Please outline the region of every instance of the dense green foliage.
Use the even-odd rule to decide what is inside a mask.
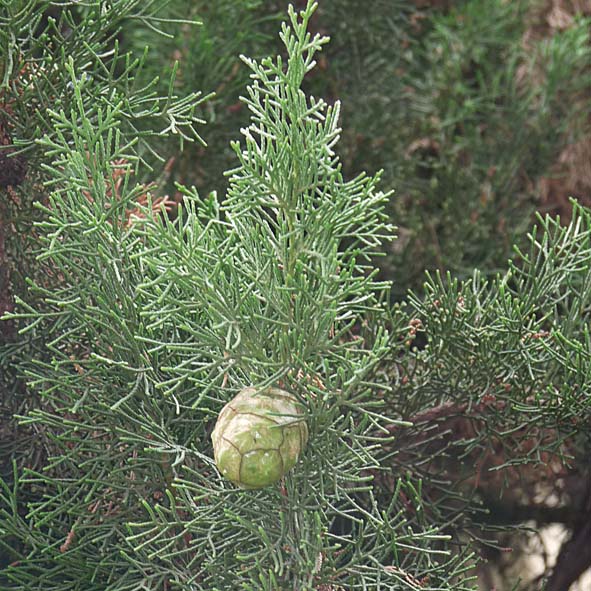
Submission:
[[[548,39],[527,34],[535,19],[536,1],[474,0],[452,3],[452,9],[418,8],[412,2],[397,0],[372,1],[371,10],[356,0],[322,0],[311,26],[332,37],[317,69],[304,84],[309,93],[333,101],[344,96],[343,117],[345,128],[339,149],[347,176],[384,169],[383,184],[396,189],[389,211],[399,227],[400,240],[393,244],[383,265],[393,280],[396,297],[422,284],[425,270],[452,271],[456,277],[468,277],[476,267],[487,273],[503,269],[515,243],[523,239],[539,203],[537,180],[549,174],[561,148],[588,129],[589,96],[580,94],[591,86],[590,21],[583,18]],[[245,125],[249,116],[237,100],[250,72],[239,63],[238,54],[263,55],[280,51],[274,33],[277,17],[283,14],[289,2],[223,0],[215,3],[192,2],[193,16],[203,19],[204,27],[199,33],[180,27],[166,54],[183,56],[181,85],[186,89],[215,89],[218,97],[204,106],[202,116],[209,122],[204,136],[209,146],[176,156],[173,178],[204,190],[226,190],[221,173],[233,164],[229,143],[235,129]],[[150,40],[142,30],[128,39],[137,49]],[[186,15],[186,2],[170,3],[170,16]],[[154,61],[145,73],[146,79],[162,71],[162,64]]]
[[[536,180],[547,174],[561,147],[584,131],[590,79],[589,21],[582,18],[547,40],[525,37],[532,1],[479,0],[421,9],[409,2],[377,0],[370,10],[354,0],[325,0],[285,19],[287,3],[258,0],[206,2],[116,0],[95,5],[0,0],[0,164],[21,166],[0,187],[0,302],[3,319],[0,349],[0,590],[213,590],[474,589],[479,550],[498,546],[495,532],[585,505],[586,498],[565,483],[584,475],[588,448],[589,331],[591,215],[577,204],[570,225],[539,217],[539,228],[526,237],[537,198]],[[248,386],[287,388],[303,408],[309,440],[296,465],[279,484],[255,491],[236,489],[215,468],[211,437],[218,413],[238,392]],[[548,578],[548,591],[562,589],[558,570]],[[558,507],[539,502],[538,491],[551,492]],[[424,270],[451,270],[447,277],[434,271],[423,288]],[[578,531],[571,511],[563,521]]]
[[[200,92],[191,92],[181,99],[174,93],[174,76],[170,76],[167,88],[160,95],[156,90],[157,81],[138,85],[137,74],[143,68],[146,56],[135,57],[119,51],[116,39],[123,21],[131,20],[153,30],[162,24],[157,13],[166,6],[162,3],[132,1],[120,2],[109,7],[63,7],[61,3],[3,0],[0,6],[0,69],[2,73],[0,92],[0,185],[2,192],[0,215],[1,312],[12,311],[14,298],[27,292],[27,281],[36,276],[39,283],[50,287],[55,281],[55,270],[37,263],[39,230],[33,224],[42,217],[34,203],[47,204],[48,189],[43,185],[50,177],[53,142],[71,142],[55,125],[55,119],[83,111],[87,116],[86,126],[99,125],[98,112],[117,110],[126,140],[135,145],[135,153],[145,153],[157,136],[176,130],[175,140],[198,140],[195,111],[200,101]],[[0,429],[0,447],[38,462],[40,458],[37,451],[23,440],[21,447],[15,446],[13,425],[9,418],[16,411],[23,413],[31,407],[33,396],[25,394],[22,381],[17,378],[16,365],[25,355],[45,356],[44,340],[32,335],[15,340],[16,323],[12,321],[2,324],[3,354],[1,358],[3,382],[0,400],[0,415],[5,419]],[[4,461],[12,455],[2,453],[0,469],[11,471]],[[25,168],[26,178],[17,178],[11,171]],[[42,137],[46,148],[40,149],[37,143]]]
[[[53,112],[52,135],[41,140],[46,156],[54,160],[50,173],[53,190],[43,212],[40,260],[57,275],[52,285],[32,284],[36,307],[19,299],[20,311],[10,317],[27,323],[22,334],[43,332],[49,355],[21,363],[31,388],[40,393],[41,404],[20,421],[38,432],[46,458],[41,467],[18,469],[3,493],[2,530],[13,559],[4,576],[15,589],[42,584],[45,589],[122,589],[176,587],[184,589],[313,589],[320,585],[395,589],[407,577],[424,582],[424,588],[469,588],[459,578],[468,565],[444,548],[447,537],[420,519],[411,527],[399,493],[378,506],[369,474],[382,466],[381,431],[401,421],[384,415],[371,372],[389,351],[390,335],[383,328],[365,336],[356,333],[368,313],[386,315],[385,283],[377,282],[369,262],[391,232],[384,211],[388,196],[376,189],[377,178],[362,175],[345,182],[333,147],[338,140],[338,107],[305,96],[300,87],[325,39],[306,31],[312,3],[298,22],[294,12],[281,34],[289,58],[247,62],[254,75],[245,100],[253,116],[242,145],[233,144],[239,165],[229,172],[229,190],[222,204],[213,193],[205,200],[188,190],[177,220],[171,223],[137,201],[147,188],[133,183],[134,148],[119,126],[126,113],[120,106],[82,101],[84,80],[71,69],[75,108]],[[210,434],[217,413],[238,388],[284,383],[305,406],[310,438],[300,466],[288,474],[281,486],[254,492],[240,491],[217,474],[212,460]],[[419,503],[411,481],[401,486]]]

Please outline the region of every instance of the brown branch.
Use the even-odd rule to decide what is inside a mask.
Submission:
[[[579,518],[579,527],[575,527],[570,538],[562,547],[558,556],[557,561],[547,585],[546,591],[567,591],[591,565],[591,489],[587,496],[587,500]]]
[[[545,591],[568,591],[573,583],[577,581],[582,574],[591,566],[591,515],[587,514],[584,518],[586,522],[578,531],[574,532],[571,538],[562,547],[555,566]]]
[[[484,506],[489,510],[489,514],[479,515],[478,520],[484,523],[494,525],[506,525],[522,523],[528,521],[535,521],[538,526],[547,524],[556,523],[564,524],[570,527],[580,518],[580,512],[576,507],[570,506],[551,507],[538,504],[527,504],[504,502],[490,498],[484,498]]]
[[[489,396],[474,404],[451,402],[452,401],[445,402],[437,406],[422,410],[407,419],[414,424],[427,423],[449,418],[480,419],[484,418],[485,413],[493,409],[502,410],[506,407],[506,402],[502,400],[498,400],[493,396]],[[397,425],[392,425],[388,427],[389,431],[396,431],[401,428]]]

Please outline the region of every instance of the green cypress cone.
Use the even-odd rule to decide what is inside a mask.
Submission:
[[[296,463],[307,442],[308,436],[308,428],[302,417],[301,406],[293,395],[278,388],[271,387],[259,392],[253,387],[242,389],[221,411],[212,434],[215,461],[220,473],[241,488],[250,489],[263,488],[276,482],[288,472]]]

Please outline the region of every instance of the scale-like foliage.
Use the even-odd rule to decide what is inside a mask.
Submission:
[[[0,207],[0,313],[13,310],[15,296],[27,293],[27,281],[33,278],[45,286],[53,285],[55,272],[34,260],[38,249],[38,231],[33,224],[41,215],[33,206],[36,201],[46,205],[48,191],[44,183],[50,177],[44,167],[52,161],[36,143],[44,136],[46,142],[70,142],[68,134],[60,136],[53,122],[58,111],[72,116],[83,106],[88,120],[84,124],[100,127],[97,107],[119,111],[118,119],[124,136],[135,143],[134,153],[144,160],[147,150],[158,156],[153,147],[155,137],[174,135],[176,142],[199,141],[195,111],[201,99],[199,92],[189,92],[183,97],[176,87],[175,72],[169,73],[161,93],[154,79],[146,80],[140,73],[146,62],[147,53],[139,58],[120,51],[117,40],[123,22],[132,22],[161,35],[160,27],[171,25],[161,15],[166,3],[119,0],[108,3],[72,3],[44,1],[2,0],[0,4],[0,189],[2,196]],[[0,362],[3,368],[3,383],[0,389],[0,413],[8,419],[0,430],[0,448],[4,449],[1,471],[5,469],[4,458],[28,456],[31,465],[39,462],[26,442],[23,429],[15,438],[12,423],[8,417],[14,412],[25,412],[33,403],[34,397],[26,395],[23,385],[15,375],[15,365],[26,355],[44,356],[41,333],[16,337],[17,322],[11,321],[2,325]]]
[[[590,370],[589,305],[591,293],[591,213],[575,202],[571,224],[563,226],[558,219],[540,217],[540,226],[530,234],[530,249],[516,254],[519,264],[513,263],[508,272],[488,281],[477,272],[466,282],[435,276],[429,279],[424,293],[410,297],[410,338],[396,349],[398,357],[387,367],[393,380],[393,391],[389,398],[391,411],[413,423],[413,428],[392,430],[397,437],[392,458],[393,475],[402,470],[422,480],[427,518],[443,524],[460,539],[470,538],[495,546],[499,544],[494,532],[504,527],[557,521],[572,523],[585,503],[584,490],[578,490],[586,469],[589,446],[588,438]],[[420,347],[404,352],[416,339]]]
[[[387,321],[387,284],[377,281],[370,261],[392,232],[384,212],[389,195],[377,190],[378,178],[364,175],[345,182],[333,149],[339,137],[338,107],[305,96],[300,87],[325,39],[306,30],[316,4],[310,2],[299,18],[292,9],[281,33],[288,59],[245,60],[253,72],[246,103],[252,115],[242,143],[233,145],[239,165],[229,173],[230,191],[221,204],[214,193],[204,199],[189,189],[174,222],[154,211],[146,187],[135,184],[130,172],[139,155],[121,128],[126,117],[125,104],[85,100],[86,81],[69,65],[74,97],[70,108],[51,111],[51,132],[42,141],[54,190],[43,209],[41,259],[56,275],[52,285],[34,284],[35,305],[19,300],[20,311],[11,317],[27,324],[22,333],[43,333],[49,353],[22,364],[30,385],[40,396],[40,406],[20,418],[22,425],[35,429],[46,460],[41,468],[18,469],[1,491],[0,529],[14,562],[1,574],[4,587],[17,590],[38,586],[48,590],[224,589],[459,589],[470,589],[469,557],[449,554],[446,535],[422,515],[420,489],[402,474],[387,499],[374,491],[373,478],[383,467],[387,428],[405,423],[384,415],[386,384],[375,381],[372,373],[389,352],[393,336],[377,323],[367,328],[368,319]],[[211,433],[218,411],[243,387],[271,384],[291,390],[304,406],[310,440],[298,463],[280,485],[252,492],[237,489],[217,472],[212,456]]]

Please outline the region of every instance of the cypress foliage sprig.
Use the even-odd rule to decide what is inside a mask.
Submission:
[[[498,547],[497,533],[508,525],[519,528],[532,518],[542,524],[557,519],[551,512],[555,505],[534,497],[539,489],[552,496],[566,514],[578,515],[580,500],[575,486],[564,485],[585,473],[589,444],[587,432],[590,408],[588,395],[590,346],[588,323],[590,289],[591,219],[589,209],[573,202],[573,219],[566,226],[557,218],[539,216],[539,225],[529,234],[529,248],[515,251],[520,264],[512,263],[508,271],[489,281],[476,271],[471,279],[463,282],[436,275],[430,277],[422,294],[411,295],[409,314],[412,318],[413,338],[396,348],[396,363],[389,365],[393,388],[388,404],[396,413],[414,423],[412,429],[396,430],[396,452],[390,459],[394,473],[403,470],[422,481],[426,518],[448,524],[446,531],[455,532],[458,539],[472,538],[482,544]],[[421,347],[407,349],[416,338]]]
[[[2,67],[1,96],[5,106],[0,115],[0,125],[9,131],[15,145],[30,158],[38,160],[34,150],[36,140],[51,135],[54,128],[50,113],[61,110],[69,114],[76,100],[83,100],[88,116],[92,116],[92,105],[99,103],[113,107],[119,105],[123,134],[137,139],[139,156],[159,157],[152,147],[155,136],[176,135],[182,147],[184,142],[201,141],[196,126],[202,122],[195,114],[197,105],[203,98],[200,92],[188,91],[184,97],[177,94],[176,74],[179,63],[173,63],[167,75],[168,83],[162,89],[158,76],[145,82],[142,73],[148,54],[145,50],[141,58],[119,48],[118,36],[125,23],[133,22],[165,36],[166,25],[181,22],[161,15],[169,2],[118,0],[107,3],[81,4],[48,1],[38,2],[3,0],[0,12],[0,63]],[[190,27],[200,23],[196,21],[182,21]],[[79,78],[78,85],[71,79],[74,71]],[[73,96],[75,86],[81,91],[78,97]],[[97,120],[91,120],[91,124],[101,126]]]
[[[3,312],[13,310],[15,297],[25,297],[31,305],[35,296],[28,289],[27,282],[33,280],[48,289],[55,285],[56,274],[43,256],[35,260],[39,246],[35,224],[44,214],[33,202],[48,205],[48,186],[62,188],[70,182],[59,159],[61,145],[68,144],[80,149],[79,125],[96,127],[99,135],[111,128],[112,122],[99,120],[98,116],[117,117],[122,143],[130,143],[125,157],[138,171],[147,161],[159,170],[162,157],[155,140],[161,136],[174,137],[177,145],[200,140],[197,129],[201,122],[195,111],[205,98],[199,92],[179,90],[175,66],[168,71],[162,87],[156,76],[146,80],[142,73],[148,59],[145,51],[138,57],[126,50],[120,51],[118,40],[123,26],[131,22],[150,29],[153,35],[167,36],[165,30],[177,25],[182,21],[169,19],[165,13],[166,3],[123,1],[91,4],[5,0],[0,5],[0,70],[3,76],[0,91],[0,188],[3,194],[0,209],[0,307]],[[18,379],[16,367],[22,358],[28,356],[45,357],[44,331],[30,330],[20,337],[16,333],[19,320],[14,318],[3,325],[0,355],[4,383],[0,389],[0,412],[6,419],[6,428],[0,430],[0,448],[4,451],[0,470],[9,475],[11,458],[16,457],[37,466],[43,459],[27,441],[35,440],[33,432],[17,431],[10,417],[13,413],[23,414],[35,404],[35,397],[27,393],[23,382]],[[196,22],[184,20],[182,24],[194,28]],[[88,172],[91,176],[99,173],[95,166]],[[114,173],[122,183],[120,170]]]
[[[242,145],[234,144],[239,165],[229,173],[230,190],[223,202],[214,193],[204,199],[189,189],[175,221],[154,212],[148,192],[131,175],[138,153],[124,132],[125,103],[85,100],[86,81],[71,67],[72,108],[52,111],[51,131],[41,143],[52,162],[53,191],[42,222],[43,256],[56,273],[56,284],[32,286],[40,305],[23,302],[13,318],[26,323],[25,331],[45,331],[49,356],[23,362],[23,370],[41,398],[40,407],[19,419],[41,433],[47,460],[42,469],[16,470],[13,486],[3,486],[0,530],[9,535],[16,560],[2,573],[2,583],[13,590],[42,585],[47,590],[268,589],[470,589],[471,556],[450,554],[447,535],[421,516],[420,486],[398,474],[394,491],[386,500],[373,489],[374,473],[382,471],[388,428],[407,424],[385,413],[386,384],[375,379],[374,371],[389,352],[392,337],[384,327],[366,330],[367,318],[388,320],[386,283],[377,281],[371,261],[383,239],[393,234],[383,212],[388,196],[377,189],[378,176],[344,180],[333,148],[338,139],[338,108],[305,96],[300,87],[325,39],[306,31],[316,4],[311,1],[299,17],[292,8],[281,34],[288,60],[248,61],[254,78],[245,101],[253,115]],[[252,492],[236,489],[218,473],[212,458],[210,434],[219,409],[244,385],[260,387],[273,383],[291,390],[304,406],[310,437],[300,462],[280,485]],[[25,516],[9,508],[25,505]]]

